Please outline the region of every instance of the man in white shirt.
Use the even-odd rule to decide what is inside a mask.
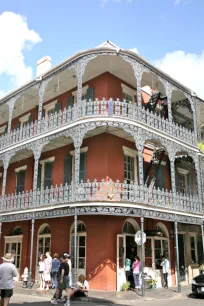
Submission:
[[[1,301],[0,305],[3,306],[8,306],[10,299],[13,294],[13,278],[17,277],[18,273],[16,268],[14,264],[13,263],[14,260],[11,254],[7,253],[3,258],[2,256],[3,262],[0,266],[0,283]]]
[[[169,260],[164,257],[166,256],[163,256],[161,257],[162,261],[161,263],[163,275],[164,277],[164,281],[165,283],[164,288],[167,288],[168,290],[168,274],[170,266],[169,261]]]

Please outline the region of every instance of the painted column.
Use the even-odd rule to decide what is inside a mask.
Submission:
[[[31,222],[31,240],[30,255],[30,262],[29,271],[28,284],[28,288],[32,288],[32,268],[33,254],[33,250],[34,234],[34,229],[35,219],[32,219]]]
[[[175,244],[176,250],[176,257],[177,271],[177,275],[178,289],[178,293],[182,292],[181,291],[180,277],[180,273],[179,258],[179,254],[178,239],[178,226],[177,221],[174,222],[175,230],[175,242],[176,246]]]
[[[77,280],[77,211],[75,206],[74,224],[74,286],[76,286]]]
[[[173,120],[172,115],[171,100],[172,94],[172,90],[171,86],[169,82],[166,82],[166,84],[165,89],[167,98],[168,114],[168,120],[171,124]]]
[[[42,81],[40,84],[39,89],[39,97],[38,114],[38,133],[40,132],[41,128],[42,111],[43,109],[43,103],[45,91],[48,84],[51,79],[50,77],[50,79]]]
[[[2,228],[2,222],[0,222],[0,240],[1,240]],[[1,241],[0,242],[1,244]]]
[[[173,198],[176,194],[176,188],[175,173],[175,161],[174,157],[172,158],[168,158],[170,159],[170,163],[171,179],[171,183]]]
[[[144,278],[144,269],[145,261],[144,254],[145,256],[144,251],[143,235],[144,231],[144,217],[141,217],[141,239],[142,243],[141,248],[141,274],[142,284],[141,288],[142,296],[146,295],[145,294]]]
[[[200,162],[198,154],[193,158],[195,165],[196,176],[197,184],[197,188],[199,203],[199,211],[202,211],[203,210],[202,203],[202,196],[201,179],[201,171]]]
[[[6,196],[5,195],[6,184],[7,174],[7,170],[9,166],[9,163],[11,158],[14,154],[15,153],[11,153],[9,152],[5,154],[2,159],[3,163],[4,172],[3,173],[2,191],[2,197]]]
[[[139,185],[142,186],[144,185],[144,172],[143,157],[143,153],[145,141],[145,135],[144,131],[140,128],[139,127],[137,132],[133,134],[135,142],[136,147],[138,151],[138,160],[139,178]]]
[[[13,111],[16,101],[19,97],[19,95],[16,96],[12,98],[12,99],[7,102],[7,104],[9,108],[9,115],[8,124],[7,133],[10,134],[11,130],[12,117]]]

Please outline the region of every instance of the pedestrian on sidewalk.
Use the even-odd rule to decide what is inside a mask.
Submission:
[[[66,263],[67,257],[68,256],[64,255],[62,257],[62,261],[59,268],[58,277],[58,284],[56,292],[55,298],[51,300],[51,303],[55,305],[59,304],[58,303],[57,301],[59,297],[60,293],[63,289],[65,289],[67,293],[67,297],[68,296],[69,284],[69,266],[67,262]],[[69,306],[69,300],[63,305],[65,306]]]
[[[65,254],[64,252],[64,256],[68,256],[67,257],[66,263],[67,262],[69,266],[69,285],[71,288],[72,284],[72,266],[71,257],[67,251]]]
[[[40,282],[40,286],[39,290],[44,290],[45,285],[44,276],[45,266],[44,261],[45,259],[43,254],[40,255],[39,264],[39,268]]]
[[[162,261],[161,263],[164,280],[164,288],[168,289],[168,276],[170,265],[169,261],[164,255],[161,257]]]
[[[1,301],[0,305],[3,306],[8,306],[10,299],[13,294],[13,278],[18,276],[18,273],[16,268],[14,264],[13,265],[14,259],[10,253],[7,253],[3,258],[2,256],[3,262],[0,266],[0,287],[1,297]]]
[[[49,252],[45,252],[47,253],[45,255],[46,257],[44,261],[45,268],[44,273],[45,286],[45,290],[49,290],[49,284],[51,280],[51,272],[52,262],[52,258]]]
[[[137,256],[136,256],[134,261],[132,265],[133,275],[134,283],[136,291],[137,290],[141,289],[140,288],[140,281],[139,277],[140,273],[140,264],[141,266],[140,258]]]
[[[60,264],[60,262],[58,258],[58,253],[54,253],[52,261],[51,275],[52,277],[52,289],[56,289],[57,287],[57,280],[58,272]]]

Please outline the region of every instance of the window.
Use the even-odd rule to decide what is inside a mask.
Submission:
[[[51,248],[51,230],[49,225],[47,224],[45,224],[40,227],[38,235],[38,246],[37,259],[37,263],[41,254],[45,254],[46,252],[50,252]]]
[[[165,178],[166,178],[165,171],[165,166],[162,164],[160,164],[159,170],[158,170],[156,179],[155,183],[155,187],[160,189],[160,190],[164,189],[164,190],[166,189],[166,185]]]
[[[4,135],[5,133],[6,135],[7,129],[7,125],[3,125],[5,126],[0,127],[0,136]]]
[[[23,234],[22,230],[20,226],[16,226],[13,230],[12,232],[12,236],[22,235]]]
[[[168,239],[166,238],[155,238],[155,264],[157,269],[159,269],[161,268],[160,263],[161,265],[161,256],[164,255],[168,260],[169,256],[169,246]]]
[[[184,195],[189,194],[190,190],[189,186],[188,185],[188,174],[189,172],[187,170],[179,168],[177,168],[178,173],[177,176],[177,184],[178,184],[177,188],[178,192]]]
[[[190,239],[191,255],[191,263],[193,264],[197,263],[197,243],[196,234],[191,233],[190,235]]]
[[[25,183],[25,170],[27,169],[27,165],[20,167],[15,169],[16,175],[16,191],[17,195],[18,193],[22,193],[24,191]]]
[[[70,185],[72,181],[72,162],[73,156],[71,155],[66,157],[65,156],[64,163],[64,186],[67,182],[68,185]]]
[[[84,274],[85,276],[86,272],[86,228],[84,223],[80,221],[78,221],[77,234],[77,275]],[[70,230],[71,234],[71,257],[74,259],[74,224],[73,224]],[[72,262],[72,266],[74,269],[74,260]]]
[[[202,126],[201,129],[201,140],[204,141],[204,126]]]
[[[123,233],[128,234],[135,234],[136,232],[135,228],[131,222],[127,221],[126,221],[123,227]]]
[[[123,146],[124,158],[124,180],[126,180],[127,184],[130,184],[132,182],[137,182],[137,177],[136,172],[137,174],[136,163],[136,158],[137,154],[136,150],[134,150],[130,148]]]
[[[51,115],[52,114],[54,115],[56,111],[58,113],[61,109],[61,102],[56,100],[52,102],[45,105],[44,105],[43,109],[43,113],[42,117],[46,118],[47,117]]]
[[[82,182],[86,182],[86,156],[88,149],[88,147],[85,147],[80,149],[80,163],[79,178],[79,182],[84,181]],[[72,181],[74,181],[75,169],[75,158],[72,158]],[[75,156],[75,151],[72,151],[71,150],[70,155]]]
[[[38,188],[45,189],[47,188],[50,189],[52,185],[52,181],[53,167],[53,163],[55,159],[55,157],[50,157],[50,158],[40,161],[40,164],[38,170],[38,182],[37,184]]]
[[[125,84],[121,84],[122,90],[122,98],[126,100],[126,102],[135,102],[136,90],[134,90],[126,85]]]
[[[19,118],[19,120],[20,124],[17,123],[16,128],[16,129],[20,128],[19,129],[24,127],[29,123],[33,122],[33,115],[32,117],[31,113],[29,113],[25,115],[24,116]]]
[[[89,86],[87,85],[83,87],[82,90],[82,96],[81,101],[88,100],[90,99],[93,100],[93,95],[90,94],[92,93],[87,90],[89,90]],[[77,92],[79,91],[75,90],[77,91],[72,92],[72,96],[74,97],[74,103],[77,103]]]

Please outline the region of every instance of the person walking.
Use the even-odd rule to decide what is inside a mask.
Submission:
[[[170,265],[169,261],[164,255],[161,257],[162,261],[161,263],[164,280],[164,288],[168,289],[168,276]]]
[[[40,255],[39,264],[39,269],[40,281],[40,285],[39,290],[44,290],[45,285],[44,276],[45,267],[44,260],[45,259],[43,254]]]
[[[69,266],[69,285],[71,288],[72,284],[72,266],[71,257],[67,251],[65,254],[64,252],[64,256],[68,256],[67,257],[66,263],[67,262]]]
[[[60,262],[58,258],[58,253],[54,253],[52,261],[51,273],[52,279],[52,289],[56,289],[57,287],[57,280],[58,272],[60,264]]]
[[[136,291],[137,290],[141,289],[140,288],[140,282],[139,278],[140,272],[140,264],[141,266],[140,258],[137,256],[136,256],[132,265],[133,274],[133,278]]]
[[[3,258],[2,256],[3,262],[0,266],[0,283],[1,301],[0,305],[3,306],[8,306],[11,296],[12,298],[13,292],[13,278],[17,277],[18,275],[17,269],[13,263],[14,261],[14,259],[10,253],[7,253]]]
[[[52,257],[51,257],[49,252],[46,252],[45,256],[46,256],[45,260],[44,261],[45,268],[44,272],[45,288],[43,289],[48,290],[49,290],[49,283],[51,280],[51,273],[52,261]]]
[[[58,275],[58,284],[55,296],[55,298],[51,300],[51,304],[56,305],[58,304],[57,300],[58,300],[60,293],[63,289],[66,290],[67,294],[68,297],[69,293],[69,266],[67,262],[67,255],[63,255],[62,257],[62,261],[60,264]],[[69,300],[63,305],[65,306],[69,306]]]

